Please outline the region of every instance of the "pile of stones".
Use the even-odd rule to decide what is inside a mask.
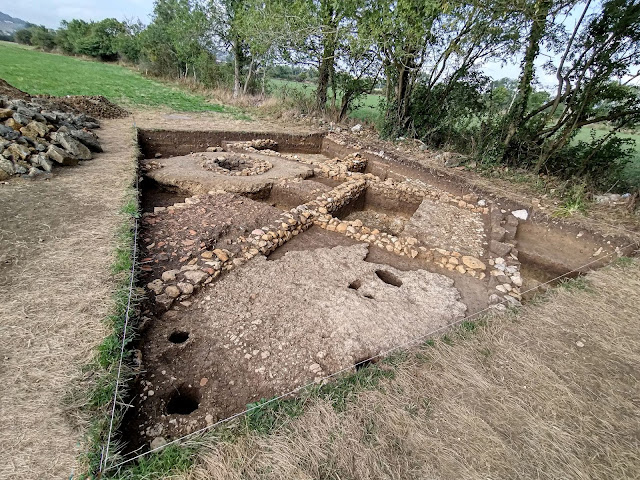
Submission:
[[[50,101],[34,98],[29,101],[21,99],[10,99],[5,96],[0,96],[0,181],[4,181],[15,175],[33,177],[52,172],[54,166],[75,166],[81,160],[89,160],[93,158],[92,152],[102,152],[98,137],[90,130],[100,128],[97,120],[84,114],[76,114],[55,110]]]
[[[235,176],[250,176],[263,174],[273,168],[273,164],[265,160],[256,159],[243,154],[226,155],[213,157],[214,158],[207,157],[207,154],[198,154],[205,158],[201,166],[207,170],[220,174]]]

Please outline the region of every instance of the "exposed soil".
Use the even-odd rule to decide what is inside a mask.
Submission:
[[[190,208],[169,209],[142,219],[142,263],[143,281],[161,277],[163,272],[168,270],[179,269],[205,251],[211,251],[217,248],[224,248],[232,251],[238,247],[234,242],[237,238],[276,219],[281,212],[277,209],[238,195],[224,193],[205,196],[199,204]]]
[[[637,327],[637,313],[640,309],[640,265],[637,261],[624,268],[604,269],[587,275],[588,290],[557,289],[550,297],[513,315],[488,319],[487,325],[470,334],[461,331],[448,335],[451,342],[436,342],[436,347],[423,347],[405,354],[405,360],[394,368],[394,376],[337,409],[332,406],[332,399],[309,399],[303,415],[286,422],[272,434],[250,433],[233,442],[220,442],[219,437],[206,438],[195,468],[179,478],[183,480],[219,479],[276,480],[290,478],[322,478],[362,480],[423,478],[484,480],[489,479],[637,479],[640,470],[638,418],[638,387],[640,380],[640,331]]]
[[[32,101],[35,99],[40,99],[51,105],[53,109],[75,113],[83,113],[93,117],[104,119],[114,119],[123,118],[131,114],[121,107],[111,102],[103,96],[71,96],[57,97],[49,95],[39,95],[33,96],[14,87],[1,78],[0,80],[0,95],[5,95],[13,99],[21,99],[27,101]]]
[[[260,256],[200,291],[183,311],[169,311],[149,327],[142,344],[142,354],[146,375],[135,401],[140,416],[135,421],[142,439],[149,441],[160,434],[172,437],[185,434],[245,408],[247,404],[315,380],[416,336],[443,326],[462,316],[467,309],[449,278],[422,270],[401,271],[389,266],[364,261],[368,248],[366,244],[290,252],[271,262]],[[178,332],[188,333],[188,339],[180,344],[170,340]]]
[[[130,112],[119,106],[111,102],[103,96],[71,96],[57,97],[45,95],[38,95],[37,98],[49,99],[59,105],[65,106],[69,109],[84,113],[91,116],[104,119],[114,119],[123,118],[129,116]]]
[[[488,243],[485,228],[485,221],[482,215],[457,208],[451,205],[437,204],[426,198],[405,226],[404,232],[424,241],[429,244],[483,258]]]
[[[196,194],[206,193],[213,190],[219,190],[237,193],[257,193],[272,186],[275,181],[285,178],[307,178],[313,175],[312,169],[303,164],[276,157],[257,154],[247,155],[253,159],[270,163],[274,166],[261,175],[241,176],[231,176],[227,174],[208,170],[202,166],[204,160],[214,158],[221,154],[215,153],[198,153],[168,158],[159,158],[149,163],[152,167],[147,173],[148,177],[163,185],[171,185]]]
[[[53,178],[32,180],[17,178],[0,185],[0,363],[0,413],[0,478],[32,480],[75,477],[82,468],[76,463],[87,450],[84,442],[88,421],[83,413],[91,380],[84,369],[95,355],[97,346],[108,333],[104,320],[112,311],[116,282],[111,272],[116,239],[125,219],[120,213],[127,191],[135,177],[136,151],[130,126],[123,122],[105,121],[100,130],[100,140],[105,151],[71,169],[62,168]]]
[[[21,99],[26,101],[30,100],[31,96],[27,93],[20,90],[14,87],[4,80],[0,78],[0,95],[3,95],[13,99]]]
[[[555,232],[555,225],[521,222],[501,205],[474,195],[460,196],[469,188],[402,163],[397,164],[365,150],[367,176],[360,173],[335,174],[340,163],[331,159],[354,151],[314,135],[279,134],[278,151],[292,154],[242,153],[242,145],[229,146],[235,153],[199,153],[211,146],[268,137],[247,131],[199,132],[144,130],[139,136],[146,157],[143,204],[146,215],[143,222],[143,282],[167,298],[167,277],[190,268],[209,270],[210,279],[192,286],[182,282],[170,292],[177,300],[158,309],[152,298],[147,302],[140,348],[143,366],[135,390],[126,433],[132,439],[129,449],[148,446],[154,439],[179,437],[244,409],[246,405],[316,380],[386,349],[437,329],[464,315],[480,312],[504,298],[517,305],[518,287],[527,288],[547,280],[549,275],[567,272],[574,264],[613,252],[621,244],[590,233],[578,235],[568,230],[540,235],[537,229]],[[350,183],[352,174],[374,181],[375,189],[362,188],[328,215],[329,220],[280,240],[268,257],[247,253],[246,238],[255,235],[264,245],[274,237],[267,226],[282,221],[282,214],[307,210],[314,200],[330,198]],[[245,158],[272,163],[273,168],[250,175],[233,175],[248,168]],[[554,261],[564,254],[540,254],[557,247],[567,252],[565,264]],[[211,259],[207,265],[226,265],[224,271],[202,268],[202,258]],[[204,169],[203,157],[215,158],[216,165]],[[527,268],[520,271],[518,254],[527,259]],[[418,250],[420,244],[439,251],[438,262],[428,248]],[[427,192],[421,201],[412,193],[422,188]],[[365,235],[349,232],[367,226]],[[304,153],[295,153],[298,139]],[[374,235],[383,231],[385,243]],[[235,258],[229,265],[221,256]],[[197,201],[187,197],[198,193]]]

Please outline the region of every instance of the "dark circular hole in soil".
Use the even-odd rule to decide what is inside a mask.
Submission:
[[[169,335],[168,340],[172,343],[177,344],[184,343],[189,337],[189,333],[184,331],[174,331]]]
[[[392,273],[388,271],[384,270],[376,270],[375,272],[378,277],[385,283],[396,287],[400,287],[402,285],[402,281],[396,276]]]
[[[167,414],[188,415],[199,408],[199,395],[195,389],[191,389],[179,388],[170,398],[166,407]]]
[[[253,166],[253,162],[247,160],[239,156],[232,156],[228,157],[218,157],[215,161],[220,167],[232,171],[239,171]]]
[[[360,280],[356,280],[352,282],[351,282],[348,287],[350,289],[358,290],[361,286],[361,282]]]

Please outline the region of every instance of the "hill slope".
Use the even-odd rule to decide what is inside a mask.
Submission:
[[[18,18],[13,17],[0,11],[0,33],[8,34],[12,34],[19,30],[23,29],[27,26],[28,22]]]

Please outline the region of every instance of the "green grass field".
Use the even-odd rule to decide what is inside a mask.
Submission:
[[[635,141],[635,153],[630,162],[626,167],[624,171],[624,177],[630,185],[640,186],[640,134],[636,133],[619,133],[618,136],[622,138],[627,138]],[[589,141],[591,138],[592,132],[595,133],[596,138],[602,137],[608,133],[607,128],[582,128],[573,141]]]
[[[8,42],[0,42],[0,77],[12,85],[30,94],[69,95],[102,95],[114,102],[125,106],[152,107],[167,107],[179,111],[209,111],[234,113],[234,109],[211,103],[205,97],[191,93],[171,85],[149,79],[134,71],[119,65],[86,60],[62,55],[45,53]]]
[[[359,103],[356,109],[351,112],[349,117],[358,120],[374,124],[377,124],[380,117],[380,101],[382,97],[379,95],[371,94],[365,96]],[[270,79],[269,82],[271,93],[280,96],[285,95],[289,92],[301,93],[310,98],[315,94],[316,85],[312,83],[305,83],[279,79]],[[332,91],[330,88],[327,95],[332,96]],[[338,102],[341,100],[338,97]]]

